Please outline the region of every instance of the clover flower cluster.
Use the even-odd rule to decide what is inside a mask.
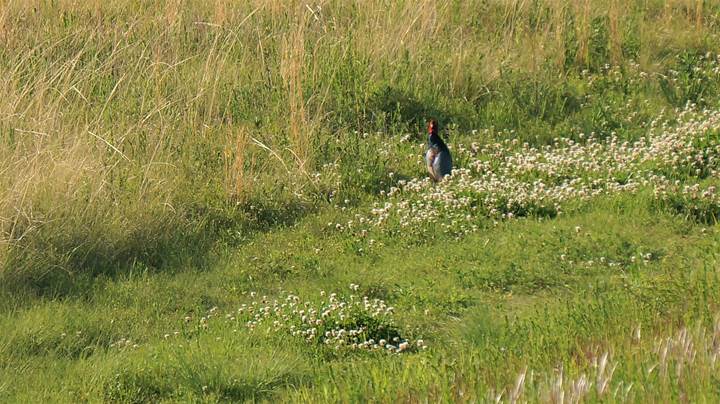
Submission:
[[[379,351],[390,353],[399,353],[423,350],[428,347],[422,339],[411,340],[402,337],[394,319],[395,308],[380,299],[356,296],[353,292],[347,296],[320,291],[320,299],[303,299],[295,294],[287,293],[278,299],[271,299],[253,292],[249,294],[252,300],[243,304],[236,310],[224,314],[225,321],[243,326],[252,332],[263,332],[267,334],[283,334],[300,339],[309,344],[317,344],[339,350],[356,350]],[[212,317],[221,317],[218,308],[214,308],[199,320],[198,328],[209,329]],[[350,290],[356,293],[360,286],[351,283]],[[186,323],[193,320],[186,318]]]
[[[710,224],[717,223],[720,218],[720,195],[717,191],[717,187],[713,185],[703,187],[699,184],[694,184],[690,185],[674,183],[672,184],[658,184],[654,190],[656,198],[673,208],[679,213],[683,214],[698,221]]]
[[[136,349],[140,346],[139,345],[129,338],[124,337],[110,344],[110,348],[115,348],[120,350],[124,350],[129,348]]]
[[[675,193],[680,183],[678,179],[718,177],[720,149],[717,133],[720,128],[720,111],[699,110],[692,104],[685,109],[679,112],[678,125],[672,126],[659,118],[650,123],[649,135],[632,142],[619,139],[615,133],[601,140],[594,133],[578,136],[582,141],[559,138],[551,145],[536,148],[511,139],[488,145],[459,145],[455,152],[458,161],[467,161],[466,167],[456,168],[451,175],[435,186],[426,177],[401,182],[384,194],[384,201],[375,204],[369,214],[358,214],[345,224],[337,224],[337,229],[350,230],[363,239],[373,229],[421,233],[429,228],[456,236],[476,231],[483,217],[494,221],[532,215],[552,217],[561,213],[569,202],[583,202],[602,195],[637,192],[641,188],[654,188],[661,199]],[[717,206],[718,199],[713,187],[701,192],[691,186],[685,195]]]

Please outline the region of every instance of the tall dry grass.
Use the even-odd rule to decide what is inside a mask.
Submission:
[[[252,193],[254,160],[248,150],[251,146],[249,133],[245,128],[241,127],[233,130],[228,130],[225,151],[225,174],[226,192],[236,201],[240,203],[245,202]]]
[[[298,6],[296,11],[289,11],[294,15],[291,20],[288,32],[282,39],[280,46],[281,57],[280,62],[280,74],[287,92],[287,101],[289,112],[288,132],[292,152],[297,162],[298,169],[302,172],[307,172],[311,155],[312,139],[313,134],[308,124],[308,118],[306,114],[306,103],[303,88],[303,81],[305,74],[305,62],[306,54],[305,43],[306,11],[303,6]]]
[[[574,15],[576,19],[576,33],[578,45],[578,48],[576,56],[576,64],[583,66],[587,66],[589,62],[590,56],[589,46],[591,14],[592,10],[591,5],[591,0],[583,0],[574,2]]]
[[[609,5],[608,14],[609,45],[611,60],[614,65],[621,63],[622,59],[622,43],[623,39],[622,37],[621,22],[623,18],[623,2],[616,0],[611,0]]]

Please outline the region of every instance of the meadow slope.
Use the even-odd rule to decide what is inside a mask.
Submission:
[[[720,393],[720,261],[720,2],[691,0],[383,1],[143,1],[0,1],[0,375],[0,402],[225,402],[229,401],[334,402],[443,402],[714,401]],[[454,156],[455,173],[440,184],[431,184],[424,170],[422,128],[427,118],[439,119]]]

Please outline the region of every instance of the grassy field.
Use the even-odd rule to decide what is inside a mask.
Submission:
[[[0,402],[215,402],[238,401],[325,402],[596,402],[713,402],[720,396],[720,192],[720,3],[706,0],[536,0],[338,1],[213,0],[0,1]],[[424,122],[438,118],[455,159],[454,174],[438,185],[430,183],[423,164]]]

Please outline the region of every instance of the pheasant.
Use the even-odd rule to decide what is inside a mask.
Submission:
[[[436,120],[431,120],[428,124],[428,145],[425,157],[427,168],[431,178],[436,182],[442,180],[444,176],[449,175],[452,170],[452,158],[448,147],[438,135],[438,124]]]

